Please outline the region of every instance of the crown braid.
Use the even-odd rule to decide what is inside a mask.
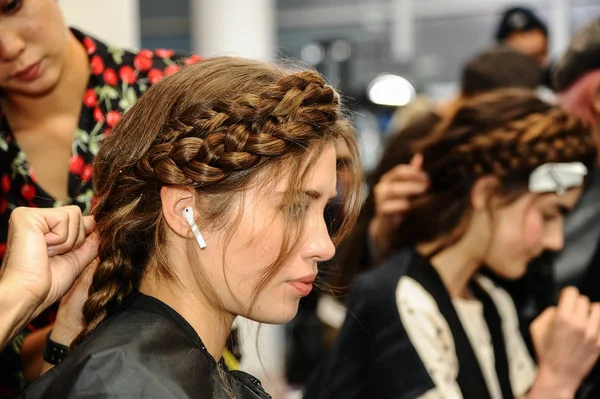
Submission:
[[[166,125],[148,154],[136,163],[142,177],[156,178],[164,185],[191,185],[201,188],[218,183],[234,172],[252,168],[266,158],[279,157],[291,151],[293,147],[302,147],[322,135],[337,122],[339,115],[339,96],[331,87],[327,86],[321,76],[311,70],[285,76],[275,85],[265,87],[264,92],[259,95],[245,94],[228,101],[217,101],[213,103],[200,103],[185,113],[186,117],[178,118]]]

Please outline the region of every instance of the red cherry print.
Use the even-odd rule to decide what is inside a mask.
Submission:
[[[95,122],[103,123],[105,120],[104,114],[100,108],[101,107],[95,107],[93,114]]]
[[[184,60],[184,64],[187,65],[195,64],[196,63],[202,61],[202,57],[199,56],[195,54],[192,55]]]
[[[10,178],[8,174],[5,174],[2,178],[1,184],[2,188],[2,192],[7,193],[10,191],[11,183]]]
[[[150,84],[155,84],[160,81],[163,77],[163,72],[159,69],[154,68],[148,72],[148,80]]]
[[[35,187],[32,185],[27,183],[22,186],[21,190],[21,194],[26,201],[31,201],[34,199],[36,192]]]
[[[0,258],[3,258],[6,252],[6,247],[7,247],[6,243],[0,243]]]
[[[140,53],[134,58],[134,67],[140,71],[143,72],[148,71],[152,66],[152,62],[151,58],[144,56]]]
[[[99,75],[103,72],[104,68],[104,63],[101,57],[95,54],[92,58],[90,63],[93,75]]]
[[[69,172],[78,175],[80,175],[85,165],[85,162],[83,158],[79,155],[75,155],[70,158],[69,168]]]
[[[97,95],[95,90],[93,89],[87,89],[84,94],[83,102],[86,107],[91,108],[96,106],[97,104]]]
[[[114,111],[109,111],[106,116],[106,120],[109,127],[114,127],[120,119],[121,118],[121,114],[117,111],[112,110]]]
[[[180,67],[177,65],[173,64],[166,67],[164,72],[166,77],[167,76],[172,75],[180,70]]]
[[[138,53],[138,55],[140,55],[146,58],[153,58],[154,54],[151,50],[147,49],[141,49]]]
[[[88,37],[85,37],[83,41],[84,46],[88,55],[94,53],[96,50],[96,44],[94,40]]]
[[[92,177],[93,173],[93,166],[91,165],[86,165],[83,169],[81,176],[82,181],[84,182],[88,182]]]
[[[136,76],[134,70],[131,66],[127,65],[125,65],[120,68],[119,72],[119,76],[121,80],[129,84],[133,84],[136,80]]]
[[[107,68],[104,72],[103,78],[106,83],[111,86],[116,86],[118,83],[118,79],[116,71],[112,68]]]
[[[156,56],[160,58],[169,58],[173,56],[174,55],[174,51],[170,49],[164,49],[160,48],[162,49],[156,49],[155,52]]]

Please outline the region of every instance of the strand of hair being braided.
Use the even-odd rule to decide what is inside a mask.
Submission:
[[[233,58],[221,57],[188,67],[156,84],[125,114],[101,149],[96,160],[94,174],[97,193],[97,203],[94,209],[100,240],[99,254],[101,263],[94,276],[89,298],[84,305],[84,317],[87,327],[77,339],[78,343],[120,306],[127,295],[138,287],[142,278],[150,269],[165,279],[174,279],[162,249],[165,242],[161,212],[160,188],[164,186],[179,186],[192,187],[206,194],[226,197],[233,190],[243,190],[262,167],[288,158],[305,154],[309,148],[320,148],[324,143],[350,135],[347,129],[341,129],[342,119],[339,96],[316,72],[307,71],[292,73],[256,62]],[[202,215],[216,224],[230,203],[224,200],[215,202]],[[360,200],[354,199],[352,206],[357,207]]]
[[[541,100],[532,92],[516,89],[507,89],[479,96],[466,101],[458,107],[454,114],[442,121],[430,137],[418,143],[414,151],[424,155],[423,170],[429,175],[430,188],[427,194],[414,199],[404,222],[411,229],[400,229],[397,233],[396,245],[431,242],[442,236],[447,236],[449,241],[443,244],[440,249],[452,244],[462,235],[463,222],[470,209],[470,190],[476,179],[488,175],[496,176],[501,182],[500,193],[510,199],[509,190],[514,196],[527,190],[529,177],[533,170],[544,163],[553,162],[559,163],[580,161],[590,168],[595,164],[596,148],[590,126],[587,122]]]

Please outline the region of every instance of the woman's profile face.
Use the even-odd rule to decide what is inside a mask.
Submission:
[[[200,252],[202,265],[226,311],[236,315],[245,314],[246,308],[251,304],[255,290],[261,282],[269,268],[278,258],[285,233],[290,233],[293,238],[293,231],[285,232],[285,220],[290,218],[303,219],[305,229],[292,253],[287,258],[283,266],[274,272],[260,291],[248,316],[256,321],[270,323],[283,323],[292,319],[297,312],[299,300],[309,293],[318,271],[317,264],[332,258],[336,250],[330,238],[324,217],[325,206],[336,196],[336,149],[331,143],[310,166],[301,190],[304,195],[295,203],[282,203],[287,185],[287,178],[273,183],[267,191],[259,185],[246,190],[239,224],[227,246],[226,230],[210,232],[207,239],[208,247]],[[225,264],[222,263],[222,252],[225,247]],[[239,210],[235,208],[232,212],[233,219]],[[270,179],[268,174],[259,178]]]
[[[513,202],[496,210],[493,217],[492,227],[490,237],[490,243],[486,257],[486,265],[495,273],[505,278],[512,279],[519,278],[525,273],[528,263],[545,251],[558,251],[562,249],[564,241],[564,234],[563,229],[564,215],[574,208],[582,192],[582,188],[578,187],[569,190],[562,195],[553,193],[541,194],[526,193]]]
[[[65,26],[62,15],[56,0],[0,0],[0,88],[5,91],[26,95],[40,95],[52,89],[56,84],[64,68],[64,63],[68,30]]]

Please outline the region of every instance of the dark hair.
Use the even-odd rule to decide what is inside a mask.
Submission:
[[[492,90],[503,88],[519,88],[534,89],[541,84],[542,71],[533,57],[526,55],[507,46],[503,45],[490,48],[478,54],[465,65],[462,71],[461,86],[462,95],[470,96]]]
[[[554,83],[557,91],[563,91],[567,89],[587,73],[596,70],[600,69],[600,18],[598,18],[586,26],[576,34],[563,58],[559,61],[554,69]]]
[[[165,279],[175,279],[163,249],[166,234],[161,207],[160,189],[164,186],[181,186],[193,188],[199,193],[197,203],[205,221],[217,225],[222,224],[232,202],[231,194],[242,193],[251,186],[267,186],[289,174],[290,178],[286,202],[298,198],[311,163],[321,152],[326,145],[341,140],[349,146],[354,171],[351,187],[343,193],[343,218],[336,240],[346,233],[355,219],[359,208],[361,177],[354,132],[342,115],[339,95],[314,71],[295,72],[256,61],[227,57],[218,57],[190,66],[152,86],[118,123],[96,157],[94,173],[97,201],[93,211],[100,237],[99,254],[101,262],[96,271],[83,312],[87,327],[77,338],[78,343],[101,322],[118,308],[129,293],[138,288],[143,274],[152,266],[152,272]],[[296,239],[303,229],[302,221],[289,216],[279,257],[266,271],[255,292],[255,296],[282,265],[295,247]],[[234,224],[228,231],[230,237],[238,226]],[[205,289],[213,289],[208,280]],[[260,179],[267,172],[270,179]]]
[[[459,103],[453,113],[446,116],[425,138],[409,143],[400,135],[391,142],[381,161],[373,180],[374,184],[387,172],[400,163],[406,163],[412,154],[421,153],[424,158],[423,171],[429,175],[430,185],[428,192],[413,199],[410,210],[405,215],[401,226],[393,237],[393,243],[387,252],[378,255],[377,260],[381,260],[403,246],[433,241],[444,236],[448,237],[443,246],[449,246],[462,235],[461,225],[471,210],[470,193],[473,184],[480,177],[487,175],[497,176],[501,182],[499,194],[512,198],[526,191],[529,177],[532,171],[543,163],[582,161],[590,170],[596,162],[596,148],[590,125],[585,121],[543,101],[530,91],[518,89],[504,89],[473,97]],[[356,272],[378,263],[365,260],[364,251],[368,237],[368,226],[375,213],[373,197],[373,184],[357,224],[341,248],[337,259],[342,272],[338,281],[350,284]]]

